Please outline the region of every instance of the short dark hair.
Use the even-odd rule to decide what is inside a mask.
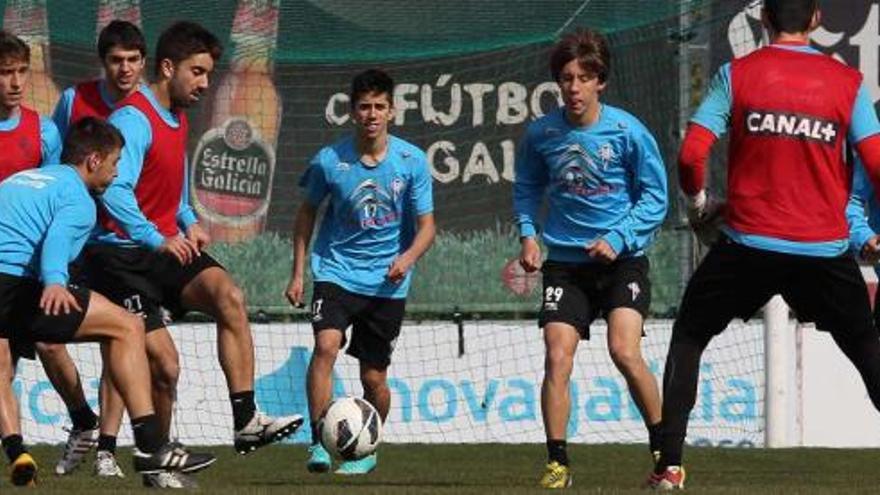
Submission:
[[[208,53],[215,62],[222,56],[223,48],[218,38],[209,31],[197,23],[186,21],[175,22],[160,35],[156,48],[154,72],[157,76],[160,72],[162,60],[169,59],[176,65],[182,61],[196,54]]]
[[[352,81],[350,95],[350,102],[353,108],[356,103],[363,95],[371,93],[384,93],[388,95],[389,102],[393,103],[394,82],[390,75],[380,69],[368,69],[356,75]]]
[[[103,61],[108,53],[115,47],[119,47],[125,50],[137,50],[141,53],[142,57],[146,57],[147,51],[146,42],[142,32],[136,25],[130,22],[121,20],[114,20],[106,26],[100,32],[97,45],[99,57]]]
[[[764,9],[771,29],[776,32],[793,33],[802,33],[808,31],[812,18],[818,7],[818,0],[764,0]]]
[[[0,30],[0,62],[15,61],[30,63],[30,49],[28,45],[18,37],[11,33],[5,30]]]
[[[596,30],[581,28],[562,37],[553,48],[550,57],[550,68],[553,79],[558,82],[564,66],[573,60],[577,60],[580,67],[592,76],[597,77],[600,83],[604,83],[608,77],[611,65],[610,52],[606,38]]]
[[[81,119],[72,125],[65,138],[61,158],[62,162],[78,166],[90,154],[96,152],[104,158],[114,151],[122,148],[125,143],[124,137],[117,128],[101,118],[89,116]]]

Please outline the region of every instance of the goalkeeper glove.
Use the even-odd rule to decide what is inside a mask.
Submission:
[[[695,195],[687,198],[688,205],[687,210],[687,215],[690,226],[694,231],[699,241],[706,246],[710,246],[716,242],[720,236],[720,228],[723,223],[723,214],[725,203],[708,196],[705,190],[701,190]]]

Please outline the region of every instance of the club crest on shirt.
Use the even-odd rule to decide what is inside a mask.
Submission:
[[[395,202],[401,197],[406,187],[406,183],[403,179],[399,177],[395,177],[391,183],[392,197]]]
[[[345,172],[346,171],[350,170],[351,166],[349,163],[345,162],[338,162],[336,166],[336,170]]]
[[[608,167],[617,157],[613,147],[610,143],[603,143],[599,148],[597,152],[598,157],[602,164],[603,170],[607,170]]]
[[[567,147],[560,158],[560,166],[556,175],[556,182],[569,193],[581,196],[588,196],[608,193],[612,189],[603,183],[598,174],[598,168],[590,154],[579,144],[572,144]]]
[[[348,199],[348,203],[351,207],[352,219],[359,224],[361,228],[380,227],[398,220],[395,196],[387,191],[379,182],[371,178],[363,181],[353,190]]]

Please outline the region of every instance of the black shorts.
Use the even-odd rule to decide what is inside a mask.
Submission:
[[[547,260],[543,266],[543,299],[538,321],[540,328],[554,322],[570,324],[577,329],[582,339],[590,339],[590,325],[598,316],[606,317],[615,308],[630,308],[639,312],[643,318],[647,317],[651,299],[651,286],[649,278],[649,262],[645,256],[638,257],[618,259],[609,264],[595,263],[567,263]]]
[[[14,355],[35,359],[34,342],[67,343],[72,341],[84,318],[90,302],[90,291],[86,288],[71,284],[67,288],[76,299],[83,311],[72,311],[68,314],[46,315],[39,305],[44,286],[36,279],[5,274],[0,274],[0,338],[8,339]]]
[[[122,247],[103,244],[86,246],[83,259],[84,275],[89,287],[131,312],[144,317],[146,332],[166,327],[163,308],[167,309],[175,319],[183,316],[188,310],[182,306],[181,294],[185,286],[203,271],[212,267],[224,268],[204,251],[189,264],[183,266],[171,255],[137,247]]]
[[[714,245],[699,266],[688,283],[674,327],[674,332],[681,332],[704,341],[723,331],[733,318],[749,319],[774,295],[780,294],[801,322],[814,322],[818,328],[843,337],[857,337],[866,332],[875,332],[867,289],[857,264],[850,254],[830,258],[787,254],[751,248],[734,242],[725,236]]]
[[[312,307],[312,324],[315,334],[328,329],[337,329],[343,331],[343,340],[347,328],[352,325],[352,335],[346,352],[360,361],[383,369],[388,367],[396,340],[399,336],[405,311],[406,300],[367,296],[353,293],[333,283],[317,281],[314,285]]]

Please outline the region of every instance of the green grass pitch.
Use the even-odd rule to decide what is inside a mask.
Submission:
[[[378,470],[368,475],[353,478],[327,474],[308,474],[304,467],[306,452],[304,446],[284,446],[268,447],[246,457],[239,457],[229,446],[205,448],[219,456],[213,467],[197,475],[201,493],[280,494],[422,494],[542,493],[537,487],[545,456],[543,445],[412,445],[383,445],[380,449]],[[781,494],[876,493],[878,489],[878,451],[865,449],[743,449],[691,448],[686,451],[687,491],[700,494]],[[574,475],[573,492],[604,494],[646,493],[640,486],[650,467],[649,455],[643,445],[572,445],[570,449]],[[99,481],[91,476],[91,455],[80,469],[69,477],[58,477],[51,473],[61,447],[40,446],[32,449],[41,469],[40,492],[61,494],[124,493],[141,490],[140,479],[131,472],[129,451],[124,449],[120,459],[128,477],[122,480]],[[14,493],[5,475],[0,482],[0,493]]]

